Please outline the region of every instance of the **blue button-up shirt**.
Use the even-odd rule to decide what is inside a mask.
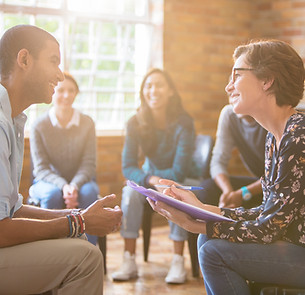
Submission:
[[[24,126],[27,119],[26,115],[22,113],[12,119],[11,115],[12,111],[8,94],[6,89],[0,84],[0,220],[8,217],[12,217],[15,211],[17,211],[22,205],[23,197],[18,193],[22,170],[24,145]]]

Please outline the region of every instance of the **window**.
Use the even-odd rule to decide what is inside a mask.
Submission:
[[[74,104],[76,108],[80,109],[94,119],[97,130],[114,130],[123,129],[126,121],[135,111],[139,103],[139,91],[141,80],[150,67],[162,67],[162,56],[163,0],[41,0],[0,0],[0,26],[1,32],[17,24],[30,24],[39,26],[54,35],[61,45],[62,62],[61,66],[62,70],[69,71],[78,81],[80,88],[80,92]],[[26,112],[29,118],[26,128],[29,128],[38,115],[46,111],[50,107],[47,105],[33,105]]]

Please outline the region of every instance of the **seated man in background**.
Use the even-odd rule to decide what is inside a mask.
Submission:
[[[98,248],[85,240],[80,238],[85,232],[92,235],[103,236],[115,230],[120,226],[122,213],[119,207],[113,209],[108,206],[116,199],[114,194],[97,201],[85,210],[81,211],[70,209],[57,210],[45,209],[23,204],[23,197],[18,193],[22,167],[24,143],[24,126],[27,116],[22,112],[33,103],[50,103],[56,85],[63,80],[63,75],[59,67],[60,61],[60,55],[59,44],[51,34],[37,27],[28,25],[20,25],[11,28],[5,32],[0,41],[0,189],[0,294],[37,294],[52,290],[58,290],[58,294],[95,294],[99,295],[103,293],[103,256]]]
[[[242,205],[246,208],[251,208],[261,203],[262,199],[262,189],[260,179],[264,172],[264,154],[265,138],[267,133],[265,129],[258,124],[252,117],[248,116],[235,114],[231,105],[226,105],[221,111],[218,123],[215,145],[213,149],[210,167],[211,178],[203,181],[202,185],[204,189],[198,192],[198,198],[204,203],[214,205],[218,205],[221,207],[238,207]],[[232,155],[232,151],[235,146],[238,150],[244,164],[253,176],[229,176],[227,168]]]

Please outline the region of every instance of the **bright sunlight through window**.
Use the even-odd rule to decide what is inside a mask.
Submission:
[[[163,0],[25,0],[0,0],[0,29],[2,33],[7,29],[18,24],[30,24],[39,26],[54,35],[60,43],[62,58],[61,69],[70,72],[79,83],[80,91],[74,105],[83,112],[91,116],[95,120],[97,130],[122,130],[126,122],[135,112],[139,104],[139,89],[142,78],[150,67],[162,67]],[[39,115],[49,109],[50,105],[33,105],[26,112],[28,116],[27,130]]]

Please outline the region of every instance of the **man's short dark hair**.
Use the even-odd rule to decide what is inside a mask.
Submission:
[[[51,34],[44,30],[35,26],[29,25],[17,25],[7,30],[2,37],[0,41],[0,73],[2,78],[6,77],[11,73],[19,51],[22,49],[27,49],[34,58],[38,58],[39,54],[44,47],[47,40],[51,40],[58,43],[56,39]]]

